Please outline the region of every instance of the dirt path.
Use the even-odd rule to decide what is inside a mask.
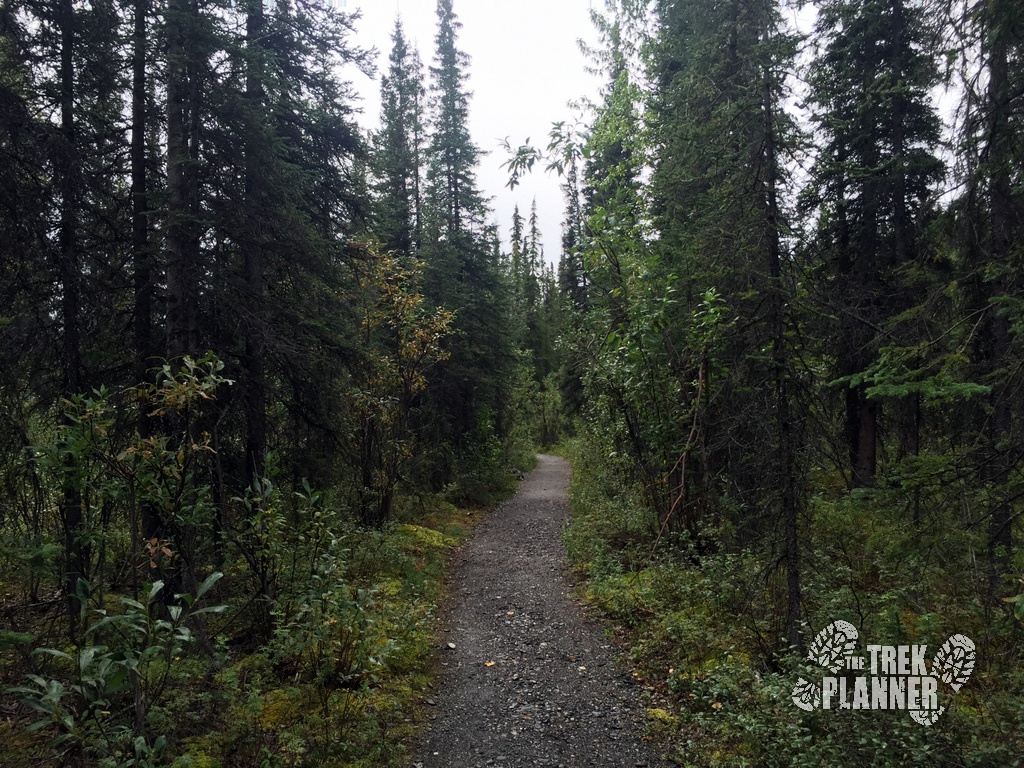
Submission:
[[[621,665],[601,626],[585,617],[569,594],[571,588],[560,533],[567,509],[566,492],[570,471],[565,459],[540,455],[537,469],[527,476],[516,495],[480,525],[464,549],[456,569],[453,606],[441,656],[443,671],[435,696],[425,746],[412,765],[424,768],[515,768],[543,766],[628,768],[665,765],[640,737],[640,691]]]

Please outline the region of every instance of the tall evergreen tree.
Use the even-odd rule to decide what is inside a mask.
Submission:
[[[706,302],[706,290],[713,289],[732,318],[716,364],[729,369],[729,375],[709,384],[717,389],[716,404],[705,413],[707,442],[690,467],[694,487],[684,492],[698,499],[717,484],[729,502],[751,512],[779,503],[779,498],[765,498],[763,469],[754,458],[761,445],[778,443],[776,426],[753,414],[776,407],[764,398],[775,375],[762,350],[771,346],[774,333],[765,320],[782,278],[773,275],[777,240],[785,223],[771,197],[778,197],[783,181],[779,174],[778,149],[788,138],[788,127],[779,107],[781,80],[793,47],[780,33],[776,7],[770,1],[750,4],[730,1],[716,5],[710,14],[699,2],[659,3],[660,31],[650,64],[654,91],[652,117],[656,160],[651,182],[652,211],[661,268],[678,279],[672,323],[683,328],[690,314]],[[770,517],[759,514],[743,515],[738,530],[741,539],[762,534]],[[689,369],[697,362],[684,353],[674,365]]]
[[[57,165],[57,187],[60,191],[57,276],[60,286],[61,301],[63,392],[69,399],[82,391],[81,302],[82,256],[80,252],[79,219],[83,202],[81,156],[83,148],[79,143],[76,108],[76,27],[72,0],[62,0],[58,6],[58,23],[60,31],[60,65],[59,69],[60,135],[62,144]],[[69,601],[70,637],[79,637],[78,616],[80,612],[78,582],[89,577],[88,554],[84,545],[84,515],[81,488],[69,481],[62,492],[61,508],[66,559],[66,593]]]
[[[648,46],[631,42],[647,34],[642,4],[626,3],[600,25],[607,49],[601,60],[611,78],[589,136],[584,184],[587,220],[581,243],[588,292],[583,337],[574,347],[597,349],[601,362],[591,363],[584,379],[593,419],[601,420],[610,406],[616,415],[604,431],[617,453],[632,456],[635,475],[655,516],[655,534],[684,530],[701,554],[723,546],[741,546],[770,534],[787,583],[780,600],[787,642],[798,647],[801,641],[800,481],[797,457],[802,437],[792,385],[794,367],[788,343],[791,297],[785,242],[789,231],[782,201],[792,193],[780,157],[793,138],[793,126],[783,110],[784,76],[794,56],[794,40],[784,32],[775,4],[668,2],[657,4],[656,33]],[[732,538],[720,539],[715,529],[728,509],[742,511],[730,520]],[[647,78],[630,77],[637,50],[646,54]],[[642,193],[639,180],[648,161],[654,166],[649,193]],[[763,459],[766,448],[774,458],[767,472]],[[647,81],[653,92],[645,95],[636,83]]]
[[[152,216],[150,197],[153,157],[147,145],[156,116],[150,99],[151,81],[150,72],[152,61],[150,54],[152,21],[150,0],[134,0],[132,8],[131,85],[131,137],[130,152],[133,320],[134,380],[139,383],[152,380],[151,371],[158,348],[154,335],[155,269]],[[145,403],[139,403],[137,427],[140,436],[147,438],[155,434],[157,426]],[[151,504],[143,507],[140,534],[148,541],[157,534],[157,519]]]
[[[468,124],[469,94],[463,86],[470,57],[457,48],[457,35],[462,26],[453,10],[453,0],[438,0],[437,8],[438,24],[435,40],[435,62],[430,71],[432,77],[430,106],[432,132],[429,143],[430,165],[428,171],[431,198],[437,235],[453,241],[482,223],[483,203],[476,185],[475,170],[480,154],[471,137]]]
[[[388,72],[381,80],[381,128],[376,137],[373,162],[375,175],[378,179],[375,224],[376,234],[387,249],[404,254],[416,253],[421,242],[423,126],[424,93],[420,60],[416,51],[408,46],[400,20],[395,21]]]
[[[24,373],[14,378],[8,413],[49,412],[64,399],[81,395],[129,361],[112,348],[112,339],[123,321],[124,285],[118,272],[125,256],[122,171],[126,155],[118,137],[124,111],[121,49],[115,5],[105,0],[83,6],[69,2],[5,4],[0,14],[3,74],[5,171],[4,232],[9,235],[4,284],[12,326],[4,335],[12,346],[4,351],[7,363]],[[62,571],[70,618],[70,638],[77,643],[81,626],[76,586],[79,579],[90,579],[101,555],[82,532],[98,522],[89,518],[81,492],[70,479],[70,466],[63,480],[59,506],[65,556]],[[15,433],[27,434],[24,420]]]
[[[468,56],[457,48],[457,31],[462,27],[454,12],[452,0],[437,1],[438,26],[430,92],[431,128],[422,256],[426,263],[425,295],[436,305],[454,311],[456,334],[450,339],[450,358],[439,366],[435,386],[424,395],[430,400],[434,423],[423,426],[436,436],[432,443],[449,446],[436,452],[429,473],[433,484],[440,487],[451,480],[460,462],[467,467],[487,455],[486,443],[500,440],[510,427],[510,399],[507,395],[512,363],[512,340],[508,326],[509,293],[502,277],[497,250],[493,245],[497,235],[482,224],[487,210],[476,185],[475,168],[480,153],[470,138],[468,123],[469,95],[464,89]]]
[[[825,140],[814,166],[811,199],[821,212],[817,244],[834,279],[826,300],[840,320],[837,329],[837,375],[845,381],[845,440],[852,485],[872,485],[876,473],[880,401],[869,397],[863,376],[879,349],[878,327],[909,305],[900,285],[899,271],[915,261],[921,233],[929,211],[930,191],[943,169],[933,153],[939,139],[939,124],[927,92],[939,80],[934,60],[923,47],[922,9],[902,0],[874,0],[865,3],[836,0],[822,5],[816,28],[825,48],[816,60],[811,81],[815,116]]]
[[[510,275],[513,291],[513,312],[521,319],[523,308],[523,281],[525,242],[524,222],[517,203],[514,208],[510,233]]]
[[[167,203],[165,275],[167,283],[166,310],[167,350],[169,359],[186,355],[198,356],[200,351],[199,328],[199,308],[201,272],[200,237],[197,208],[199,149],[201,115],[199,102],[203,57],[198,48],[197,38],[202,24],[197,3],[192,0],[169,0],[166,12],[167,64],[165,79],[167,147],[166,156]]]
[[[989,592],[997,600],[1004,592],[1003,577],[1011,568],[1014,539],[1014,474],[1024,456],[1018,425],[1024,417],[1019,398],[1012,395],[1021,387],[1021,369],[1015,362],[1021,355],[1020,306],[1024,219],[1019,190],[1024,168],[1022,105],[1024,96],[1024,25],[1014,4],[984,0],[963,6],[963,19],[950,15],[960,56],[962,104],[959,111],[960,129],[957,139],[959,180],[965,191],[952,207],[957,244],[963,257],[961,280],[966,289],[966,303],[979,321],[971,343],[974,377],[989,388],[987,408],[971,418],[980,438],[974,460],[978,482],[992,491],[985,498],[988,524]]]
[[[247,228],[249,236],[243,243],[243,291],[248,307],[261,307],[264,301],[267,248],[263,218],[267,208],[267,192],[260,183],[268,174],[266,152],[258,144],[268,132],[259,119],[265,108],[265,84],[269,62],[265,46],[266,26],[263,0],[249,0],[246,10],[246,44],[247,52],[245,94],[250,120],[256,124],[249,127],[245,159],[244,200],[249,219]],[[250,487],[265,476],[267,445],[267,391],[265,355],[265,328],[255,311],[243,328],[244,350],[242,354],[242,364],[245,374],[243,395],[246,423],[245,458],[246,478]]]
[[[540,233],[536,198],[531,202],[531,208],[525,240],[523,280],[523,310],[525,317],[525,347],[532,352],[533,373],[535,380],[539,383],[543,382],[551,372],[552,355],[553,351],[551,306],[548,301],[547,286],[545,282],[546,271]]]

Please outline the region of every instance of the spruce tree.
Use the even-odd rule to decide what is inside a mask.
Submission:
[[[457,48],[457,35],[461,25],[453,9],[453,0],[438,0],[437,8],[438,24],[435,45],[434,65],[430,69],[432,79],[430,104],[432,133],[429,143],[430,164],[428,174],[436,235],[454,243],[482,223],[483,203],[476,185],[475,170],[480,152],[471,139],[468,124],[469,94],[463,86],[469,63],[469,56]]]
[[[414,254],[418,249],[421,241],[422,191],[422,154],[424,91],[418,54],[407,43],[400,20],[395,21],[388,72],[381,80],[381,128],[375,137],[373,167],[377,179],[376,196],[375,233],[386,249],[403,254]]]
[[[534,378],[540,385],[551,371],[552,349],[550,307],[547,302],[543,250],[540,233],[536,199],[531,202],[531,208],[525,242],[523,281],[523,308],[525,323],[525,348],[531,352]]]
[[[150,202],[152,154],[147,146],[154,119],[150,97],[151,39],[151,0],[134,0],[132,7],[131,88],[131,137],[130,152],[132,260],[134,379],[139,383],[151,380],[150,370],[158,349],[154,337],[155,274]],[[140,436],[151,437],[157,427],[145,404],[140,402],[137,426]],[[142,535],[148,540],[156,534],[156,522],[151,508],[147,505],[143,512]]]
[[[972,318],[977,317],[977,332],[969,338],[974,379],[990,388],[985,408],[969,411],[969,424],[978,437],[973,456],[977,484],[992,491],[983,498],[988,526],[989,596],[998,600],[1005,592],[1004,577],[1011,570],[1014,547],[1014,476],[1023,455],[1020,424],[1024,417],[1019,398],[1012,395],[1021,388],[1021,337],[1022,251],[1020,244],[1024,239],[1024,206],[1020,202],[1020,180],[1024,174],[1024,146],[1019,138],[1024,134],[1024,29],[1018,8],[1013,4],[986,0],[965,6],[961,19],[950,13],[950,24],[959,54],[961,104],[956,138],[958,187],[964,190],[951,208],[959,270],[958,274]]]
[[[514,207],[510,232],[510,276],[513,293],[513,311],[521,322],[523,310],[525,243],[524,222],[517,203]]]
[[[165,75],[166,123],[166,174],[167,192],[166,215],[166,255],[165,270],[167,285],[166,310],[167,356],[172,360],[186,355],[199,356],[199,314],[201,263],[197,208],[199,148],[198,143],[201,120],[199,101],[202,58],[196,38],[200,28],[198,5],[190,0],[169,0],[166,12],[167,62]]]
[[[825,140],[814,166],[809,198],[820,211],[816,247],[835,277],[825,300],[836,316],[837,376],[845,381],[845,440],[852,485],[872,485],[876,474],[880,400],[869,397],[863,376],[879,349],[878,328],[909,305],[898,284],[900,269],[915,261],[931,188],[943,170],[933,151],[939,141],[939,123],[927,94],[938,78],[935,62],[923,47],[923,10],[903,0],[873,0],[866,2],[834,0],[823,5],[815,28],[825,48],[815,61],[811,80],[814,117]]]
[[[475,182],[475,168],[480,153],[470,138],[468,123],[469,95],[464,89],[468,56],[457,48],[457,32],[461,27],[450,0],[439,0],[437,5],[438,27],[429,101],[431,112],[422,256],[426,264],[424,293],[435,305],[455,312],[455,333],[450,340],[450,357],[439,365],[436,385],[423,395],[430,401],[430,419],[420,427],[434,437],[426,441],[439,447],[423,464],[435,488],[450,483],[460,464],[467,468],[487,459],[490,444],[499,443],[510,426],[509,384],[512,361],[512,340],[508,322],[509,292],[501,274],[495,233],[482,225],[487,211]]]
[[[581,244],[589,286],[583,339],[604,350],[585,378],[589,401],[614,405],[618,422],[606,431],[615,451],[629,455],[655,519],[655,531],[684,531],[699,552],[770,538],[788,584],[782,606],[788,643],[800,646],[801,598],[799,467],[801,424],[794,406],[792,355],[787,343],[792,311],[785,241],[789,228],[782,201],[792,193],[780,157],[793,140],[793,127],[782,108],[784,75],[794,55],[794,41],[784,33],[775,4],[668,2],[657,4],[657,24],[650,45],[635,45],[639,8],[629,3],[601,26],[608,50],[602,59],[611,78],[590,137],[584,188],[589,218]],[[730,536],[722,539],[715,529],[723,509],[737,509]],[[634,49],[645,52],[646,78],[630,77]],[[654,167],[648,194],[640,189],[641,169],[649,162]],[[653,88],[647,95],[636,84],[646,80]]]

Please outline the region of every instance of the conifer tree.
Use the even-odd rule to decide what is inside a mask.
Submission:
[[[152,380],[151,371],[158,348],[154,335],[155,272],[150,203],[151,172],[154,159],[148,145],[155,117],[150,95],[151,85],[151,4],[149,0],[134,0],[132,7],[131,86],[130,108],[131,114],[130,172],[131,186],[131,231],[132,265],[134,380],[139,383]],[[149,437],[155,433],[157,427],[145,403],[140,403],[137,425],[140,436]],[[146,505],[142,513],[141,532],[144,539],[149,540],[156,534],[156,520],[151,505]]]
[[[249,0],[246,10],[246,66],[245,95],[248,116],[251,122],[245,154],[244,200],[249,219],[247,228],[249,236],[243,243],[242,269],[244,285],[242,292],[249,307],[260,307],[264,302],[267,247],[264,218],[267,207],[267,194],[261,183],[269,172],[266,152],[258,144],[268,132],[259,117],[265,108],[265,84],[269,62],[265,45],[266,26],[263,0]],[[251,488],[265,476],[267,445],[267,392],[265,350],[265,326],[256,311],[244,325],[244,349],[242,353],[242,366],[245,372],[243,397],[246,421],[245,461],[247,483]]]
[[[816,245],[835,277],[826,299],[840,319],[837,329],[837,376],[845,380],[845,439],[852,485],[872,485],[876,471],[880,401],[869,397],[863,376],[878,350],[877,328],[908,306],[897,276],[902,267],[915,261],[920,235],[928,212],[929,190],[943,170],[933,153],[939,138],[939,124],[927,92],[939,79],[933,59],[922,47],[922,9],[901,0],[873,0],[866,2],[834,0],[823,5],[816,26],[825,48],[813,66],[812,101],[817,107],[814,118],[826,139],[814,167],[811,199],[821,213]]]
[[[998,601],[1005,591],[1003,577],[1011,570],[1014,547],[1014,475],[1024,455],[1020,437],[1024,412],[1013,392],[1020,390],[1021,324],[1020,308],[1024,214],[1019,192],[1024,166],[1022,105],[1024,101],[1024,30],[1018,10],[1013,4],[986,0],[964,5],[959,18],[950,4],[949,19],[959,56],[961,102],[957,140],[957,179],[964,192],[951,208],[958,254],[963,256],[960,278],[972,316],[978,318],[977,332],[971,340],[974,379],[989,388],[986,409],[970,412],[970,421],[979,438],[973,458],[978,485],[991,489],[984,501],[988,523],[989,594]]]
[[[526,302],[528,309],[534,308],[540,299],[539,279],[541,275],[543,260],[543,247],[541,241],[536,198],[531,203],[530,215],[528,221],[528,230],[526,234],[524,251],[525,257],[524,273],[527,279],[527,283],[525,287]]]
[[[543,382],[551,371],[552,353],[550,306],[547,301],[545,279],[545,266],[543,262],[543,247],[541,241],[536,199],[532,201],[525,242],[523,278],[523,308],[525,323],[525,347],[532,352],[534,378],[539,383]]]
[[[200,348],[199,327],[200,276],[202,271],[197,207],[199,148],[198,143],[201,124],[199,101],[202,57],[197,48],[197,35],[201,24],[197,4],[189,0],[169,0],[166,12],[167,64],[165,77],[167,146],[166,157],[167,199],[166,212],[166,261],[165,266],[167,285],[166,312],[167,348],[168,358],[174,359],[186,355],[198,356]]]
[[[60,191],[58,246],[59,251],[57,276],[60,284],[61,300],[63,391],[69,399],[82,391],[81,303],[82,255],[80,251],[79,217],[83,198],[80,138],[76,110],[76,59],[74,52],[76,41],[74,10],[72,0],[62,0],[58,6],[58,23],[60,31],[60,64],[59,68],[60,134],[62,144],[57,165],[57,187]],[[61,514],[64,530],[66,593],[69,601],[70,637],[77,638],[80,630],[77,618],[80,608],[77,597],[79,580],[88,578],[90,574],[87,559],[90,555],[82,542],[84,517],[81,489],[71,481],[62,489]]]
[[[480,153],[470,138],[468,123],[469,95],[464,89],[468,56],[457,48],[457,31],[462,27],[454,12],[452,0],[437,1],[438,28],[430,88],[431,128],[422,256],[426,263],[424,293],[435,305],[456,312],[449,359],[439,365],[436,385],[424,395],[430,399],[433,423],[423,425],[437,437],[427,442],[448,446],[433,457],[433,465],[428,471],[435,486],[442,486],[450,481],[460,462],[472,466],[486,443],[500,440],[510,426],[509,398],[507,394],[512,363],[512,340],[508,324],[509,292],[502,278],[494,232],[483,225],[486,209],[476,185],[475,168]]]
[[[524,223],[517,203],[514,208],[510,233],[510,276],[513,293],[513,311],[518,319],[522,320],[524,287],[523,275],[525,254]]]
[[[600,26],[608,47],[602,59],[611,78],[589,139],[584,191],[589,219],[581,244],[588,287],[586,326],[606,362],[592,366],[585,379],[589,401],[614,405],[618,424],[606,430],[615,450],[629,455],[660,530],[685,531],[700,552],[773,534],[788,583],[783,606],[788,643],[800,646],[801,604],[798,453],[801,439],[791,383],[793,368],[787,343],[789,295],[784,241],[788,228],[782,202],[789,192],[780,155],[792,138],[792,125],[782,109],[783,76],[794,54],[793,40],[783,33],[775,4],[659,2],[655,37],[645,46],[631,41],[646,34],[640,4],[626,4]],[[716,541],[712,530],[723,506],[745,510],[735,521],[735,541]],[[651,93],[645,95],[630,72],[635,50],[645,51]],[[639,189],[641,170],[648,161],[654,167],[648,196]],[[772,457],[767,484],[763,456],[767,446]]]
[[[421,192],[424,91],[420,61],[417,52],[408,46],[400,20],[396,20],[392,36],[392,46],[388,71],[381,81],[381,128],[376,137],[373,164],[377,180],[377,197],[375,223],[376,234],[387,249],[404,254],[416,253],[421,241],[422,196]]]
[[[457,242],[461,235],[473,231],[473,227],[482,223],[483,203],[476,185],[475,170],[480,152],[471,139],[468,124],[469,95],[463,86],[470,58],[457,48],[457,35],[461,25],[453,9],[453,0],[437,0],[438,27],[435,42],[435,64],[429,69],[432,77],[430,102],[432,132],[429,144],[430,165],[428,175],[437,235]]]

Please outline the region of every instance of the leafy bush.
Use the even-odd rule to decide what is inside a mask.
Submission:
[[[146,587],[147,604],[125,597],[118,598],[123,611],[111,613],[104,609],[94,611],[101,617],[86,630],[87,644],[72,653],[52,648],[38,648],[37,653],[49,656],[64,666],[71,684],[65,685],[63,677],[29,674],[26,685],[9,690],[42,717],[29,727],[30,732],[46,728],[57,731],[51,745],[64,747],[72,755],[93,760],[102,768],[158,766],[168,738],[151,733],[150,714],[166,694],[171,671],[194,636],[187,623],[195,623],[198,615],[223,611],[225,606],[201,608],[195,607],[221,577],[222,573],[212,573],[200,586],[196,595],[178,594],[174,605],[165,605],[158,600],[165,585],[158,581]],[[83,612],[89,603],[89,584],[81,579],[78,590]],[[102,638],[110,638],[107,644],[92,644]]]

